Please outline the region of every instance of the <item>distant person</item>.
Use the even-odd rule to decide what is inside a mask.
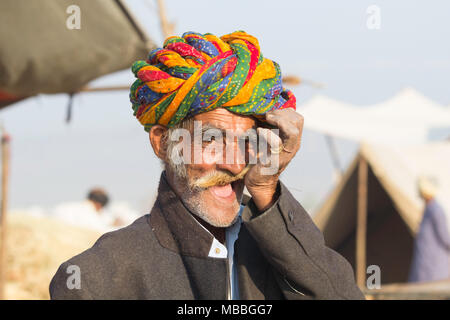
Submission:
[[[107,205],[109,201],[109,197],[108,196],[104,190],[98,188],[96,189],[92,189],[88,194],[87,199],[92,203],[98,213],[99,212]]]
[[[68,223],[77,226],[97,231],[104,232],[113,230],[113,228],[123,224],[120,220],[116,218],[104,209],[109,204],[109,197],[104,189],[96,188],[89,191],[85,201],[79,202],[70,202],[61,204],[56,207],[53,214],[55,217]]]
[[[450,278],[449,265],[450,243],[450,236],[448,230],[445,212],[436,199],[437,187],[434,182],[426,178],[420,178],[418,182],[418,187],[420,195],[424,200],[426,204],[424,215],[415,242],[411,268],[409,278],[409,282],[416,282],[435,281]]]

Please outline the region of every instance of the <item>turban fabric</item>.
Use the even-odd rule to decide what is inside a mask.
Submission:
[[[269,111],[284,108],[296,108],[295,96],[291,92],[282,88],[280,67],[276,62],[263,58],[256,38],[242,31],[238,31],[219,38],[211,34],[202,34],[191,32],[184,33],[182,37],[170,37],[164,42],[164,46],[150,52],[147,61],[136,61],[131,68],[137,79],[130,88],[130,97],[134,114],[147,131],[156,124],[172,127],[186,118],[221,107],[238,114],[260,117]]]

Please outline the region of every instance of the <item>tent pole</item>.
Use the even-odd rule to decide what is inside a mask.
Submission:
[[[2,187],[1,193],[0,212],[1,216],[0,217],[0,300],[5,300],[6,269],[6,253],[7,249],[6,242],[6,227],[7,229],[6,220],[7,207],[8,191],[8,180],[10,151],[9,146],[9,137],[2,128],[1,146],[2,168],[2,177],[1,181]]]
[[[332,160],[334,166],[334,170],[338,181],[342,178],[343,172],[343,170],[340,163],[338,154],[334,139],[331,135],[325,134],[325,139],[327,143],[328,149],[329,149]]]
[[[146,46],[150,48],[151,46],[151,41],[147,35],[144,28],[139,22],[133,14],[129,8],[123,0],[115,0],[116,3],[125,15],[141,39],[146,45]]]
[[[362,289],[366,288],[365,282],[366,276],[366,250],[367,228],[367,201],[368,179],[368,164],[364,157],[361,154],[359,158],[358,175],[357,200],[357,218],[356,241],[356,278],[358,286]]]
[[[91,87],[87,86],[82,88],[77,91],[77,93],[82,92],[96,92],[111,91],[115,91],[126,90],[124,91],[130,90],[130,86],[128,85],[124,86],[115,86],[97,87]]]
[[[166,12],[165,5],[163,0],[157,0],[158,8],[158,13],[160,20],[161,27],[164,38],[167,38],[174,35],[173,24],[170,23],[167,18]]]

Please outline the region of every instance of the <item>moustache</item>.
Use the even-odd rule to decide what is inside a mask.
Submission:
[[[235,181],[243,179],[249,170],[253,165],[249,164],[238,174],[234,175],[226,171],[215,171],[210,173],[205,176],[195,180],[192,184],[192,187],[199,189],[206,189],[210,187],[217,186],[223,186],[231,183]]]

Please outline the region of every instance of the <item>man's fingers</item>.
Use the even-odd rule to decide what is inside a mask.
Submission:
[[[281,147],[283,142],[279,135],[276,134],[273,129],[259,128],[257,129],[258,135],[259,137],[266,142],[269,148],[269,150],[274,151],[271,153],[275,153],[279,152],[280,148]]]
[[[259,138],[260,136],[259,150],[259,154],[258,158],[260,166],[259,167],[261,175],[274,175],[279,173],[281,168],[280,165],[280,154],[282,143],[281,138],[271,129],[261,128],[257,128]]]
[[[276,126],[282,130],[289,132],[289,130],[298,129],[295,131],[300,131],[303,127],[303,123],[304,121],[303,116],[292,109],[284,109],[280,110],[277,110],[266,113],[266,120],[268,123]]]
[[[270,162],[270,158],[272,158],[272,155],[278,155],[280,152],[282,144],[282,140],[273,130],[264,128],[258,128],[257,130],[260,141],[258,148],[259,154],[258,152],[258,157],[264,165]]]
[[[300,143],[304,120],[302,115],[301,115],[292,109],[282,109],[273,111],[266,114],[266,120],[268,123],[277,127],[280,129],[280,133],[285,149],[290,152],[297,151],[300,145]]]

